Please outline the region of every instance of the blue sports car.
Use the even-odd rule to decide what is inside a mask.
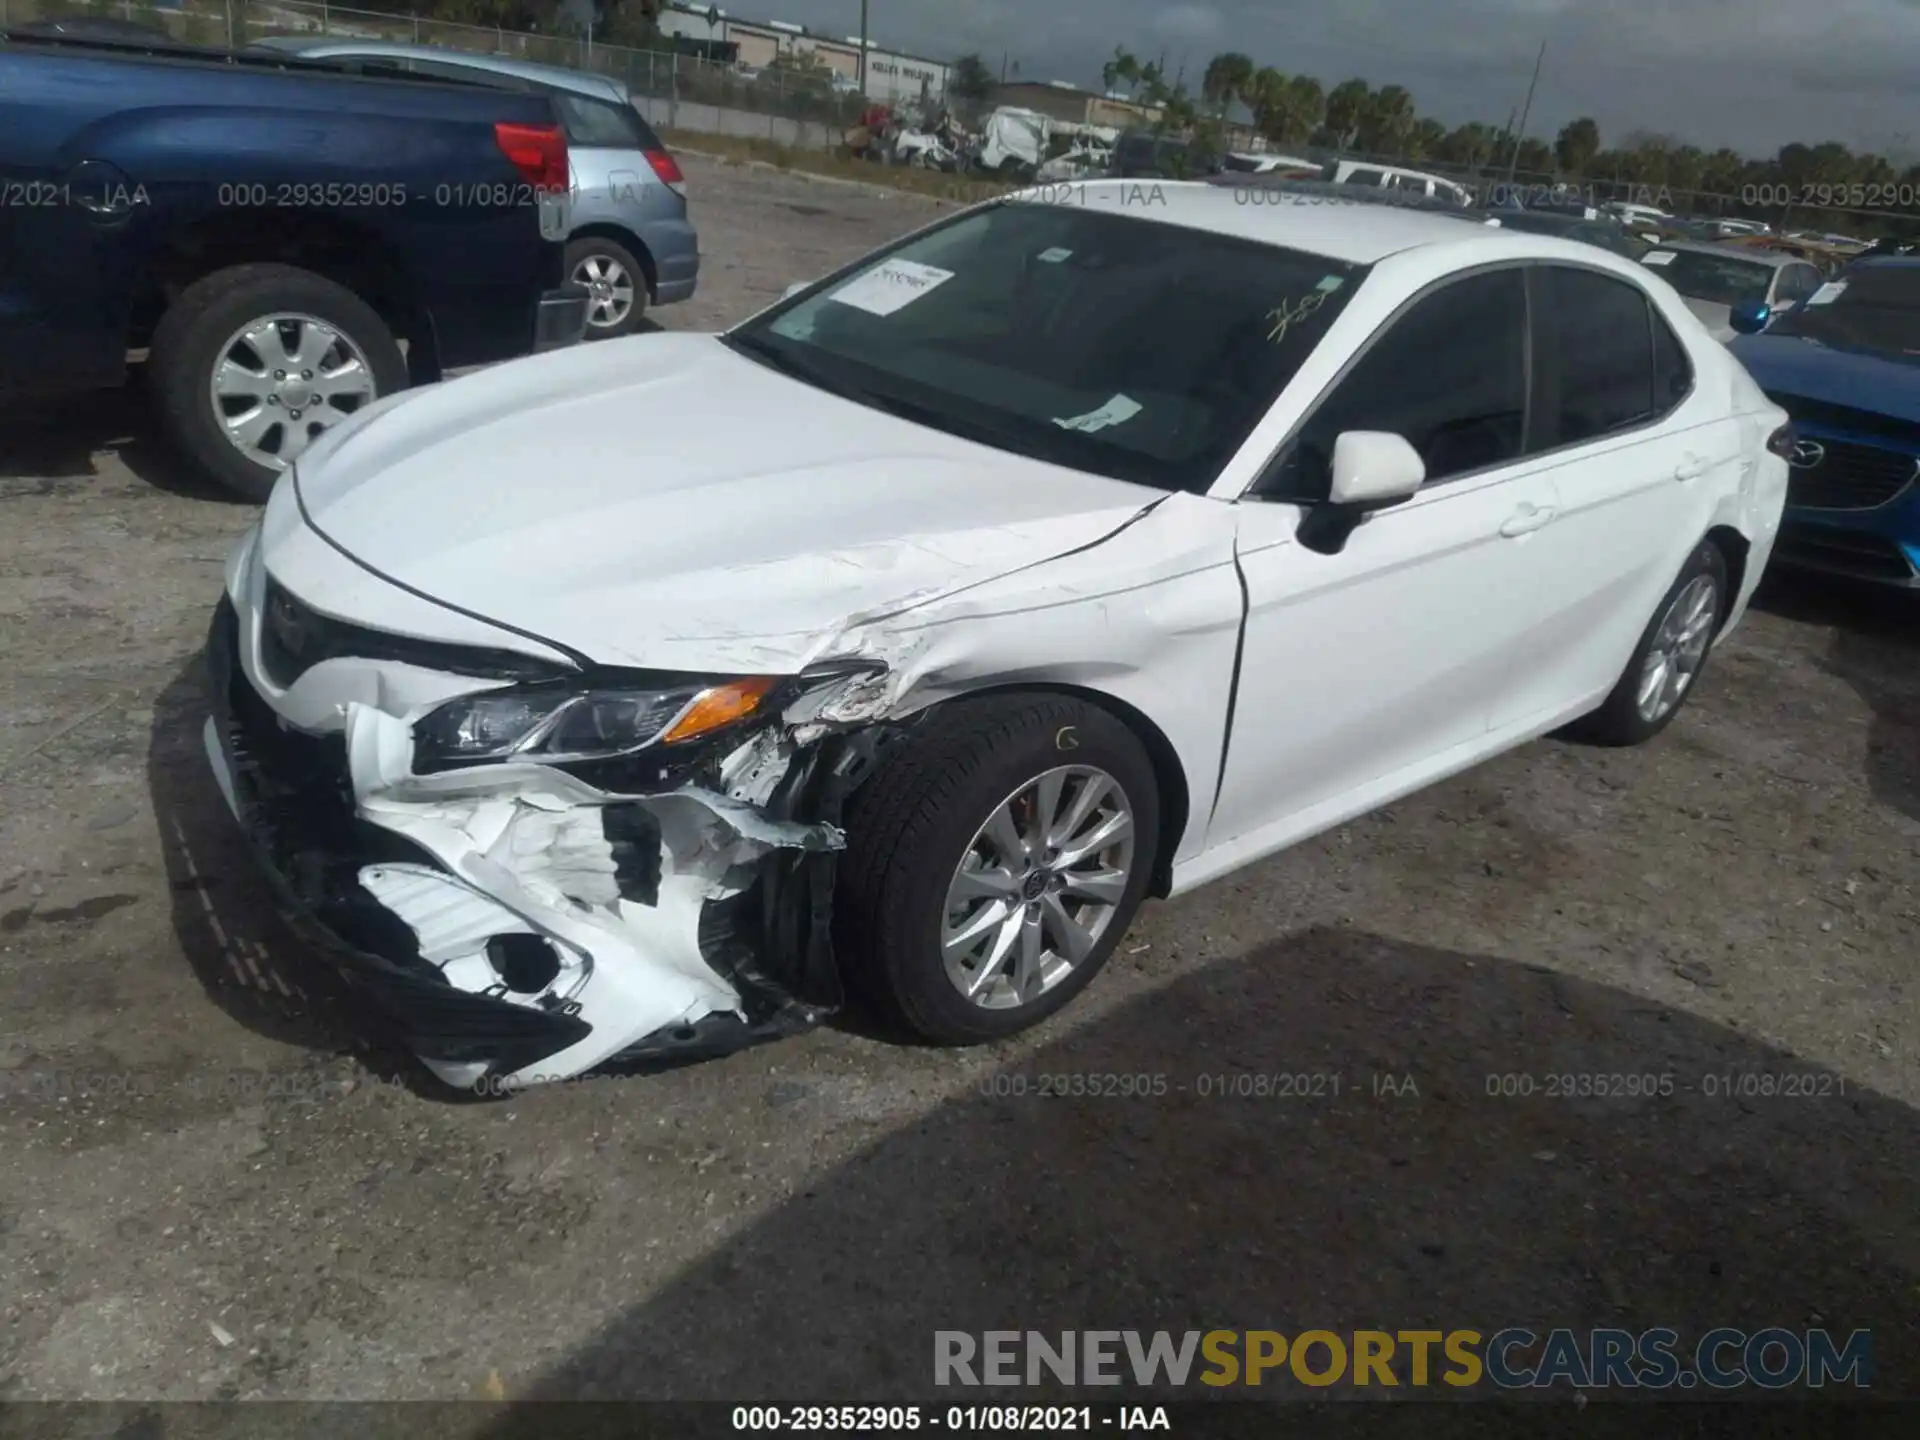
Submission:
[[[1788,504],[1773,562],[1920,590],[1920,255],[1861,258],[1794,310],[1770,315],[1765,305],[1754,301],[1734,308],[1732,351],[1771,398],[1789,412],[1796,432]]]

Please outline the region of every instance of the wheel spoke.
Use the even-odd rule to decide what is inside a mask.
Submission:
[[[1667,665],[1664,656],[1657,651],[1649,655],[1642,677],[1637,703],[1641,712],[1649,718],[1653,718],[1649,711],[1664,688]]]
[[[1122,810],[1109,815],[1085,834],[1076,838],[1070,846],[1062,847],[1055,863],[1060,870],[1069,869],[1115,844],[1132,836],[1133,831],[1132,818],[1129,812]]]
[[[1056,950],[1072,964],[1077,964],[1092,951],[1094,940],[1093,935],[1068,913],[1057,895],[1047,895],[1040,902],[1046,927],[1052,936]]]
[[[1082,779],[1073,803],[1065,816],[1048,832],[1047,843],[1055,849],[1062,849],[1071,843],[1088,821],[1112,787],[1104,776],[1088,775]]]
[[[1035,786],[1032,822],[1023,838],[1030,853],[1051,845],[1051,837],[1066,777],[1063,771],[1054,770],[1041,777]]]
[[[313,387],[318,394],[330,401],[345,397],[372,398],[374,387],[371,375],[358,357],[350,355],[339,366],[319,372]]]
[[[949,958],[963,956],[984,937],[1007,919],[1013,909],[1003,900],[994,900],[982,905],[968,916],[965,922],[957,929],[949,929],[942,947]]]
[[[1036,911],[1027,908],[1021,914],[1016,958],[1009,978],[1018,1003],[1026,1003],[1038,997],[1045,987],[1045,971],[1044,962],[1045,940],[1042,916]]]
[[[1003,917],[994,936],[993,943],[988,953],[980,962],[969,982],[966,993],[970,999],[976,997],[999,972],[1019,941],[1024,924],[1024,912],[1016,911]]]
[[[244,332],[240,339],[252,349],[262,362],[265,370],[284,369],[294,364],[293,357],[288,353],[279,319],[268,319],[256,323]]]
[[[280,460],[290,462],[297,458],[311,443],[313,430],[326,428],[324,409],[305,412],[300,420],[287,422],[279,448],[276,453]]]
[[[949,892],[949,905],[952,909],[964,902],[978,900],[995,900],[1008,901],[1019,892],[1020,882],[1010,870],[996,867],[983,869],[962,868],[956,875]]]
[[[1013,816],[1010,801],[1000,806],[989,820],[981,835],[996,849],[998,859],[1008,867],[1024,864],[1029,857],[1029,852]]]
[[[223,417],[226,433],[235,444],[250,450],[257,449],[270,430],[285,419],[278,410],[262,405],[238,415]]]
[[[230,357],[222,361],[214,377],[214,392],[223,397],[248,397],[263,399],[272,390],[273,382],[265,371],[257,372],[239,364]]]
[[[1128,879],[1127,871],[1111,868],[1090,871],[1070,872],[1062,877],[1061,897],[1086,900],[1107,905],[1118,905],[1124,894]]]

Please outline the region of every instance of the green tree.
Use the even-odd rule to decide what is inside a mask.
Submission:
[[[983,59],[976,52],[960,56],[953,64],[948,84],[949,92],[958,99],[977,102],[983,102],[990,98],[996,87],[995,78]]]
[[[1350,78],[1335,86],[1327,95],[1324,110],[1324,126],[1335,138],[1333,143],[1342,148],[1352,147],[1366,117],[1371,91],[1366,81],[1358,78]]]
[[[1448,137],[1448,132],[1443,124],[1433,118],[1422,118],[1415,122],[1402,144],[1407,158],[1424,160],[1441,159]]]
[[[1369,95],[1360,110],[1356,127],[1358,147],[1369,153],[1394,154],[1400,149],[1417,118],[1412,97],[1405,88],[1397,85],[1387,85]]]
[[[1601,149],[1601,137],[1597,123],[1592,118],[1582,117],[1571,122],[1561,129],[1554,145],[1555,157],[1561,171],[1571,175],[1585,175],[1594,157]]]
[[[1212,58],[1205,69],[1201,86],[1201,96],[1223,116],[1236,100],[1245,101],[1256,72],[1255,64],[1249,56],[1238,52],[1225,52]]]

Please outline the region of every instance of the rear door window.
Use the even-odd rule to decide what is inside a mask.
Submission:
[[[1673,404],[1673,378],[1661,379],[1662,360],[1656,356],[1655,325],[1664,330],[1639,287],[1600,272],[1571,267],[1547,265],[1536,271],[1539,303],[1534,307],[1537,431],[1531,449],[1542,450],[1593,440],[1650,422]]]

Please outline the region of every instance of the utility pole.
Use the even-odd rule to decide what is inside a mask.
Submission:
[[[868,70],[868,0],[861,0],[860,13],[860,51],[858,69],[858,80],[861,93],[865,95],[867,90]]]
[[[1543,40],[1535,65],[1519,120],[1518,130],[1514,133],[1507,178],[1510,187],[1513,183],[1517,167],[1518,147],[1523,140],[1547,44]]]

